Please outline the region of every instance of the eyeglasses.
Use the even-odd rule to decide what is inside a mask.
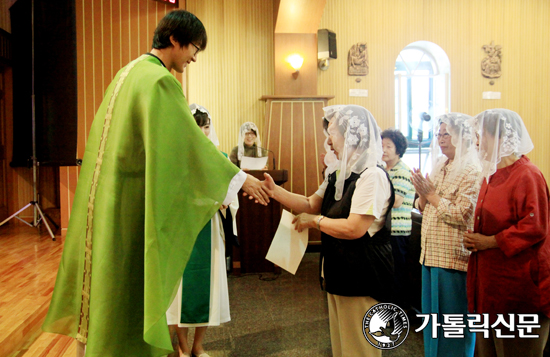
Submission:
[[[200,50],[200,48],[192,42],[190,43],[196,48],[196,52],[194,53],[193,57],[197,56],[197,55]]]
[[[451,136],[449,135],[451,134],[446,133],[442,134],[437,133],[439,134],[436,134],[436,137],[439,141],[442,138],[446,139]]]

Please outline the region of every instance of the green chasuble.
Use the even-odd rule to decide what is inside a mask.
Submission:
[[[86,344],[86,357],[135,356],[163,356],[173,351],[166,321],[166,312],[177,289],[198,234],[219,208],[227,194],[230,182],[239,170],[224,157],[201,131],[193,118],[179,82],[155,57],[143,55],[120,70],[108,88],[91,127],[76,191],[62,258],[50,307],[43,327],[44,331],[69,335]]]

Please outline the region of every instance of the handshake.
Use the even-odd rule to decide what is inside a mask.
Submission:
[[[270,197],[274,199],[275,193],[276,185],[272,177],[268,173],[264,173],[264,181],[261,181],[247,173],[247,177],[242,187],[243,192],[244,190],[243,196],[247,196],[251,199],[254,199],[256,203],[259,203],[265,206],[269,203]]]

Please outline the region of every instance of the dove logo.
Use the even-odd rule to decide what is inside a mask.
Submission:
[[[404,342],[408,335],[410,326],[407,315],[399,306],[389,303],[379,303],[369,309],[364,316],[362,325],[364,336],[371,345],[379,349],[385,350],[394,349]]]

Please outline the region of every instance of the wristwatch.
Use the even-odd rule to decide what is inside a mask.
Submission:
[[[320,230],[320,223],[323,218],[325,218],[324,216],[320,215],[317,219],[317,229]]]

